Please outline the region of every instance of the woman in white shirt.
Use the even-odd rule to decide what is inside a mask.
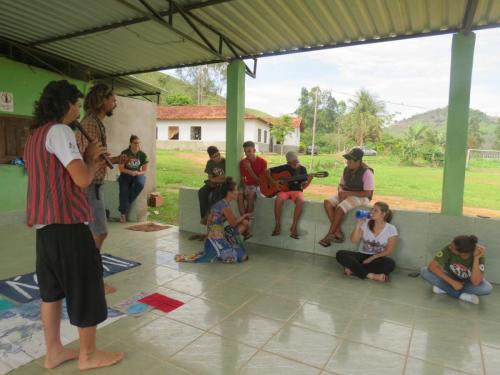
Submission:
[[[366,278],[380,282],[384,282],[388,280],[388,275],[395,269],[395,261],[389,257],[393,252],[396,246],[398,234],[396,227],[389,222],[392,220],[392,212],[387,204],[383,202],[376,202],[371,212],[371,219],[359,219],[357,224],[351,235],[351,240],[354,244],[360,242],[358,252],[352,251],[341,250],[336,253],[336,259],[344,268],[345,274],[349,276],[353,274],[363,279]]]

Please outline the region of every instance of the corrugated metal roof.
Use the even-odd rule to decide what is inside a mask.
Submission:
[[[500,0],[203,0],[175,0],[206,40],[199,36],[179,12],[172,15],[174,31],[168,27],[168,0],[85,0],[55,0],[51,1],[33,0],[0,0],[0,38],[32,51],[42,51],[86,66],[97,76],[126,74],[227,60],[236,57],[254,57],[334,47],[416,36],[453,32],[461,29],[468,6],[477,5],[470,25],[472,29],[500,26]],[[220,33],[233,45],[233,51],[224,43],[219,51]],[[151,10],[164,16],[157,19]]]

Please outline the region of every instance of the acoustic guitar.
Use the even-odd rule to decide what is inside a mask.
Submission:
[[[328,172],[324,171],[308,174],[293,176],[287,171],[276,173],[271,173],[272,178],[276,181],[279,181],[279,186],[278,188],[270,182],[268,178],[267,173],[262,173],[259,179],[259,185],[261,193],[265,196],[270,198],[274,196],[281,191],[285,192],[289,190],[288,186],[288,182],[300,180],[306,180],[308,176],[312,176],[316,178],[321,178],[328,177]]]

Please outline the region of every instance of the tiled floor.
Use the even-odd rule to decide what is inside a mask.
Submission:
[[[98,331],[98,343],[106,349],[126,351],[125,360],[117,366],[95,372],[101,374],[214,374],[296,375],[321,374],[500,374],[500,289],[484,299],[478,307],[443,296],[433,295],[429,287],[420,279],[409,278],[404,270],[397,271],[386,285],[344,277],[334,258],[318,256],[260,246],[249,246],[250,261],[238,265],[216,264],[178,264],[172,259],[177,252],[190,253],[201,250],[202,242],[187,240],[187,236],[175,228],[151,233],[132,232],[114,223],[103,251],[142,262],[142,266],[105,279],[119,290],[107,298],[111,305],[139,291],[159,292],[186,302],[184,306],[168,314],[153,310],[140,318],[127,317]],[[0,231],[3,245],[1,253],[0,279],[34,270],[34,234],[21,226],[1,226]],[[77,374],[76,363],[68,363],[53,371],[42,370],[40,359],[11,373],[15,374]]]

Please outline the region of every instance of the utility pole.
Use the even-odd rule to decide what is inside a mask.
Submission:
[[[319,85],[317,88],[316,86],[315,97],[314,114],[313,119],[312,140],[312,146],[310,164],[310,173],[313,173],[313,159],[315,151],[315,133],[316,127],[317,111],[318,101]]]

